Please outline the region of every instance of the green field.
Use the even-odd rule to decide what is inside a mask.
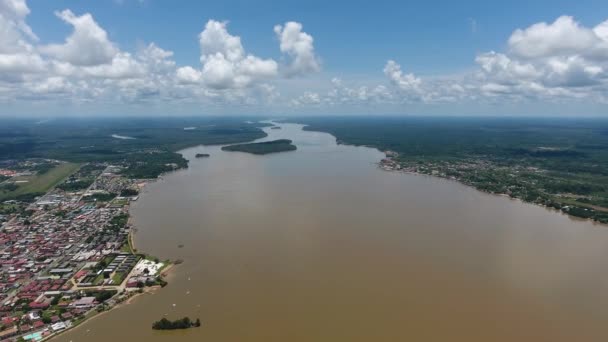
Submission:
[[[77,171],[80,166],[78,163],[63,163],[56,166],[50,170],[42,174],[38,174],[30,176],[16,177],[13,181],[28,181],[25,183],[17,183],[18,187],[13,191],[0,190],[0,200],[4,200],[18,197],[22,195],[44,193],[59,183],[73,173]]]

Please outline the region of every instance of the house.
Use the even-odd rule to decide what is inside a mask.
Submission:
[[[0,331],[0,340],[3,340],[10,337],[14,336],[18,334],[18,328],[15,326],[11,327],[13,328],[9,328],[2,331]]]
[[[57,331],[63,330],[67,328],[66,324],[62,322],[59,322],[52,325],[51,324],[51,329],[56,332]]]
[[[76,308],[89,308],[94,307],[97,303],[95,299],[95,297],[84,297],[72,303],[72,306]]]

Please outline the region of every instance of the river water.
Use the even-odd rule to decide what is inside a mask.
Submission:
[[[330,134],[303,131],[301,125],[281,124],[282,130],[266,130],[269,136],[261,140],[293,139],[298,151],[261,156],[221,151],[219,146],[200,146],[182,151],[191,167],[169,174],[147,187],[132,211],[138,230],[134,239],[139,250],[164,258],[185,260],[172,270],[168,286],[154,294],[141,295],[128,304],[57,337],[55,341],[214,341],[294,342],[303,341],[608,341],[608,228],[586,221],[574,220],[555,211],[480,192],[453,182],[424,176],[382,171],[375,165],[384,155],[371,148],[338,145]],[[187,316],[201,319],[203,327],[181,331],[153,331],[150,324],[166,315],[171,319]],[[211,158],[194,158],[195,153],[210,153]]]

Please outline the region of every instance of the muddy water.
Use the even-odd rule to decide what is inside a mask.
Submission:
[[[162,181],[149,185],[132,211],[139,230],[134,238],[139,249],[163,258],[182,259],[186,262],[174,268],[168,287],[154,294],[139,296],[133,303],[110,312],[58,337],[55,341],[260,341],[604,341],[608,340],[608,228],[583,221],[575,221],[557,212],[476,191],[453,182],[428,177],[380,171],[375,164],[384,156],[374,149],[336,145],[335,138],[328,134],[302,131],[301,125],[284,124],[282,130],[267,130],[270,139],[291,138],[299,149],[294,152],[257,156],[236,152],[222,152],[219,147],[195,147],[182,152],[191,161],[190,168],[165,176]],[[201,318],[204,327],[185,331],[161,332],[151,330],[151,323],[165,316],[173,319],[188,316]],[[211,158],[194,159],[195,153],[209,153]]]

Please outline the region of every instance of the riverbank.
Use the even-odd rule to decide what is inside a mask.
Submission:
[[[66,325],[65,329],[54,332],[49,335],[44,337],[41,341],[51,341],[67,332],[86,326],[96,319],[132,303],[142,295],[153,294],[158,291],[163,287],[167,285],[166,279],[170,277],[174,264],[170,260],[166,260],[156,273],[157,285],[147,285],[147,280],[143,287],[129,288],[127,284],[130,278],[135,272],[135,268],[131,269],[129,273],[124,277],[119,285],[115,286],[106,286],[86,288],[82,288],[81,291],[89,290],[112,291],[116,291],[116,294],[102,303],[93,307],[78,319]],[[135,245],[135,233],[137,229],[133,224],[131,214],[132,205],[128,204],[126,210],[128,217],[126,221],[126,225],[129,229],[127,240],[128,251],[129,255],[135,255],[149,260],[158,259],[148,255],[139,253]],[[157,181],[160,177],[156,179],[143,181],[138,183],[139,193],[151,182]],[[47,329],[42,331],[49,331]]]
[[[87,326],[90,322],[106,313],[132,303],[143,294],[153,294],[166,284],[166,281],[172,279],[174,275],[174,266],[182,263],[181,258],[174,262],[169,260],[163,261],[164,265],[156,273],[160,280],[156,282],[163,286],[145,286],[140,289],[127,290],[124,285],[129,277],[124,277],[120,287],[123,291],[119,291],[116,295],[110,299],[111,304],[104,310],[100,312],[97,311],[97,307],[89,311],[85,314],[83,319],[79,320],[72,326],[68,325],[67,329],[54,333],[44,339],[47,340],[52,340],[56,337],[63,335],[66,332],[82,326]],[[133,202],[126,206],[129,216],[127,222],[129,229],[125,245],[122,248],[123,252],[128,252],[133,255],[138,255],[147,260],[154,260],[158,263],[158,258],[139,250],[136,237],[138,229],[132,219],[132,206]],[[188,169],[187,162],[184,167],[176,168],[171,171],[161,173],[156,178],[143,180],[138,183],[138,189],[139,195],[134,198],[136,202],[150,184],[163,180],[163,178],[182,169]],[[121,295],[124,291],[129,291],[128,297],[117,301],[116,298]],[[183,156],[182,150],[176,152],[186,160],[192,161],[193,158]],[[196,144],[186,148],[190,148],[202,145]],[[260,135],[263,137],[267,134],[261,131]],[[221,143],[218,147],[223,145]]]
[[[138,298],[144,295],[152,295],[163,288],[160,285],[148,287],[138,290],[133,290],[132,294],[125,300],[112,306],[107,309],[99,312],[95,307],[85,314],[86,318],[65,329],[47,337],[44,337],[41,341],[51,341],[54,339],[59,337],[65,333],[82,328],[99,318],[123,307],[131,304]],[[171,266],[164,270],[164,273],[168,274],[171,268]]]
[[[605,341],[606,290],[602,272],[608,243],[608,231],[543,209],[499,196],[490,196],[453,181],[383,172],[376,165],[385,155],[376,149],[338,145],[330,134],[302,131],[300,125],[285,124],[267,139],[290,138],[298,147],[298,152],[259,157],[243,153],[226,153],[219,147],[196,147],[180,152],[189,160],[197,153],[211,153],[213,160],[193,161],[188,169],[169,174],[159,182],[152,182],[132,209],[134,225],[140,229],[134,235],[135,247],[162,257],[187,260],[169,274],[170,285],[151,296],[140,297],[131,304],[60,338],[56,342],[82,341],[93,342],[116,341],[180,342],[211,341],[326,341],[433,340],[501,341],[538,339],[565,342],[582,338],[586,341]],[[170,332],[152,330],[150,324],[162,317],[172,320],[184,317],[200,317],[205,328]],[[504,331],[515,332],[505,338]]]
[[[604,133],[608,125],[608,121],[591,119],[578,121],[523,118],[458,118],[422,117],[330,118],[300,118],[296,121],[306,124],[305,130],[332,133],[337,142],[376,148],[381,151],[395,151],[390,161],[397,163],[401,170],[455,180],[461,183],[487,193],[502,194],[530,203],[553,208],[571,216],[608,224],[608,136]]]
[[[410,163],[399,160],[399,153],[392,151],[384,151],[386,157],[378,163],[379,168],[386,171],[400,172],[409,174],[429,176],[456,182],[475,189],[481,192],[493,195],[503,196],[526,203],[533,204],[565,214],[572,218],[592,221],[596,223],[604,225],[608,224],[608,208],[570,201],[565,204],[546,194],[544,196],[540,194],[529,196],[522,195],[517,192],[507,191],[497,191],[495,187],[489,188],[485,183],[479,184],[472,181],[456,172],[446,172],[445,168],[443,169],[431,166],[426,166],[420,162]],[[467,166],[467,170],[470,169],[470,162]]]

